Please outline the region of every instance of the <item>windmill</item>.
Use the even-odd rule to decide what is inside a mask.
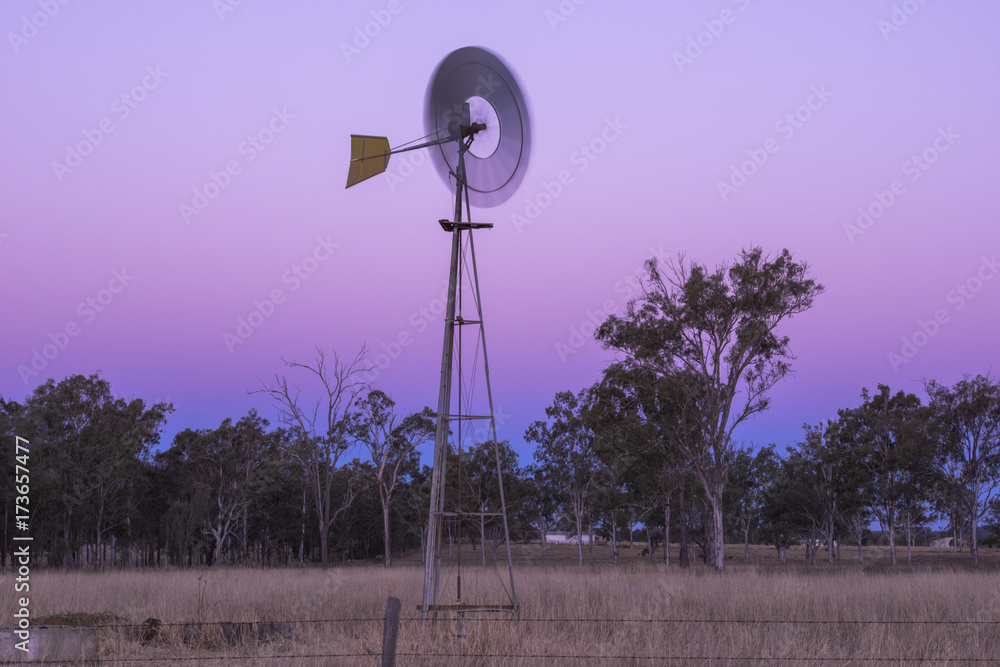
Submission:
[[[426,135],[417,141],[392,149],[386,137],[353,134],[347,188],[385,171],[392,154],[430,148],[432,163],[445,183],[455,188],[455,218],[439,220],[442,230],[451,234],[452,242],[447,303],[446,308],[425,559],[422,617],[440,612],[457,611],[460,632],[464,632],[464,614],[473,611],[518,612],[496,425],[473,236],[475,230],[493,228],[491,223],[472,222],[471,206],[494,207],[510,198],[523,179],[530,151],[530,132],[526,101],[509,67],[496,55],[480,47],[465,47],[452,52],[439,63],[426,92],[424,120]],[[486,516],[502,520],[509,579],[506,601],[496,603],[462,600],[461,559],[459,554],[455,604],[441,604],[442,583],[441,560],[442,531],[445,521],[478,520],[482,526]],[[461,453],[465,436],[476,433],[469,425],[482,422],[493,447],[500,507],[470,511],[446,506],[445,487],[450,434],[456,439],[456,449]],[[463,330],[473,326],[476,351],[480,352],[486,387],[486,409],[475,415],[463,375]],[[474,312],[470,319],[463,312],[463,275],[469,279]]]

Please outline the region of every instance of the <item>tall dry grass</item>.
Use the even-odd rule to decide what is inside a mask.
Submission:
[[[382,619],[388,595],[402,599],[398,665],[505,665],[596,664],[637,665],[677,664],[876,664],[876,660],[927,665],[1000,658],[1000,581],[996,570],[947,567],[932,558],[926,566],[890,571],[879,563],[870,563],[867,570],[845,561],[842,567],[807,567],[799,554],[786,569],[769,565],[734,566],[721,575],[700,566],[686,570],[646,564],[634,556],[618,569],[604,563],[581,568],[557,562],[520,563],[515,572],[522,619],[516,623],[495,614],[467,615],[464,637],[456,637],[456,617],[442,615],[436,624],[421,627],[416,610],[421,598],[422,570],[417,562],[388,569],[370,565],[326,570],[218,570],[98,573],[41,571],[32,575],[31,608],[33,616],[71,612],[112,613],[126,626],[154,616],[165,624],[161,638],[149,645],[139,644],[123,626],[102,628],[101,652],[104,659],[183,660],[188,664],[307,665],[376,665],[381,645]],[[181,623],[201,621],[298,621],[295,641],[228,647],[214,629],[196,647],[182,644]],[[462,570],[465,599],[501,602],[506,570],[467,564]],[[442,570],[446,585],[441,602],[452,602],[457,570],[450,564]],[[14,609],[13,584],[0,591],[2,608]]]

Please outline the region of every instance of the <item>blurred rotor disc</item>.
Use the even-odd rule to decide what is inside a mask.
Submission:
[[[530,129],[526,102],[512,71],[498,56],[481,47],[464,47],[449,54],[437,67],[427,91],[425,102],[425,131],[442,138],[454,131],[464,103],[470,103],[471,123],[486,123],[486,130],[477,133],[465,158],[466,178],[469,188],[470,203],[478,207],[494,207],[506,201],[516,190],[524,176],[530,151]],[[458,164],[458,141],[453,141],[431,148],[432,163],[444,181],[449,184]]]

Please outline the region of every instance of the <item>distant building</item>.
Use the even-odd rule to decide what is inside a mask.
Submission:
[[[590,536],[586,534],[580,537],[569,531],[549,531],[546,535],[546,543],[551,544],[576,544],[581,543],[585,545],[590,545]]]
[[[930,546],[936,548],[954,548],[953,537],[943,537],[931,541]],[[968,546],[965,539],[959,538],[959,548],[964,548]]]

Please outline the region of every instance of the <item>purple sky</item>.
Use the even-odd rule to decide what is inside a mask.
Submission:
[[[166,3],[17,1],[0,4],[3,147],[0,198],[0,263],[5,321],[0,353],[0,394],[20,401],[45,378],[100,371],[121,395],[175,403],[166,438],[184,427],[212,427],[253,407],[273,418],[268,400],[245,393],[284,369],[278,356],[310,362],[316,344],[350,357],[365,343],[376,354],[404,333],[412,340],[376,379],[405,411],[436,405],[442,323],[422,317],[445,288],[449,242],[436,220],[450,216],[452,195],[418,152],[394,157],[387,174],[345,191],[351,133],[387,135],[394,146],[423,136],[423,95],[436,63],[457,47],[479,44],[500,54],[514,68],[530,101],[533,143],[529,169],[519,191],[502,206],[472,213],[497,227],[476,237],[500,434],[527,454],[520,437],[559,391],[592,384],[609,354],[578,331],[608,308],[621,313],[628,295],[626,280],[652,252],[716,265],[754,243],[773,253],[787,246],[827,288],[814,307],[782,328],[792,340],[796,373],[773,391],[773,408],[736,433],[747,442],[789,444],[801,438],[801,428],[859,403],[860,389],[881,383],[921,394],[920,378],[953,381],[997,367],[1000,233],[996,213],[1000,103],[1000,6],[992,2],[733,0],[615,3],[598,1],[461,3],[190,0]],[[227,345],[226,337],[277,289],[282,300],[244,343]],[[568,184],[553,198],[545,188],[568,171]]]

